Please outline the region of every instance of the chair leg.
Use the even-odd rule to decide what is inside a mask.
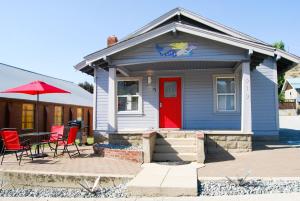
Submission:
[[[79,156],[80,154],[78,147],[76,143],[74,143],[75,146],[77,150],[78,154]]]
[[[58,156],[57,155],[58,144],[57,142],[54,150],[54,157]]]
[[[20,166],[21,162],[24,150],[22,150],[20,155],[19,158],[20,156],[19,160],[19,164]]]
[[[31,148],[30,146],[29,151],[31,160],[33,161],[32,153]]]
[[[64,149],[67,151],[67,152],[70,158],[71,158],[71,155],[67,147],[69,146],[67,145],[66,144]]]
[[[17,151],[15,151],[15,155],[18,162],[19,158],[17,154]]]
[[[2,164],[4,159],[5,153],[5,148],[3,148],[2,153],[1,166]]]

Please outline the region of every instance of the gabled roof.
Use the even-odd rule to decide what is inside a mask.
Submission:
[[[298,89],[300,89],[300,78],[288,78],[287,80],[286,78],[283,88],[283,90],[285,90],[287,86],[287,84],[290,84],[293,88],[297,90]]]
[[[71,92],[71,94],[44,94],[40,96],[40,101],[47,102],[65,104],[92,107],[93,101],[92,94],[83,89],[76,84],[72,82],[40,74],[16,67],[5,64],[0,63],[0,78],[1,82],[0,87],[0,91],[4,91],[4,90],[26,84],[35,80],[40,80],[45,82],[49,84],[65,90]],[[37,96],[28,95],[24,94],[6,93],[0,93],[0,97],[7,98],[17,99],[30,100],[35,101]]]
[[[245,40],[207,30],[180,23],[174,22],[145,33],[123,41],[116,44],[108,48],[103,49],[94,53],[88,55],[83,58],[86,59],[75,66],[78,71],[83,67],[92,63],[93,62],[119,52],[128,48],[135,46],[144,42],[162,35],[176,30],[182,32],[198,36],[220,42],[234,46],[246,49],[251,49],[257,52],[271,56],[274,56],[274,48],[250,41]]]
[[[174,32],[178,31],[201,37],[223,43],[237,47],[249,50],[255,53],[256,57],[257,57],[254,62],[254,67],[261,62],[263,55],[272,56],[278,55],[278,64],[286,68],[296,64],[300,62],[300,58],[291,54],[274,48],[270,45],[252,37],[205,18],[181,8],[177,8],[172,10],[133,33],[124,38],[124,39],[113,45],[85,56],[83,61],[74,66],[78,70],[80,70],[89,74],[92,74],[93,68],[90,66],[97,61],[102,61],[99,63],[105,64],[108,56],[109,56],[157,37],[170,32]]]
[[[130,34],[120,41],[125,40],[147,32],[163,24],[167,21],[174,17],[178,16],[181,21],[182,17],[184,17],[188,18],[194,21],[202,24],[212,28],[213,29],[217,30],[222,33],[239,38],[263,44],[268,45],[268,44],[264,42],[246,34],[240,32],[234,29],[221,24],[209,19],[199,15],[195,13],[179,7],[177,7],[149,23],[131,34]]]

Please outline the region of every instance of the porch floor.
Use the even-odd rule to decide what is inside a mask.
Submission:
[[[246,134],[241,131],[242,130],[231,129],[233,130],[227,129],[212,130],[206,129],[203,130],[199,129],[169,129],[165,128],[167,129],[160,129],[142,130],[135,129],[125,130],[120,130],[113,133],[116,134],[137,134],[150,132],[167,133],[175,133],[179,134],[182,133],[192,133],[203,132],[206,134],[242,134]],[[254,134],[252,133],[246,133],[249,134]]]

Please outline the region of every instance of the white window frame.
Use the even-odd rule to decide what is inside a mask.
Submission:
[[[227,74],[225,75],[214,75],[213,81],[214,95],[214,111],[217,113],[235,113],[239,111],[239,106],[236,104],[238,103],[239,87],[238,77],[236,75],[232,74]],[[235,93],[217,93],[217,83],[218,79],[222,79],[223,78],[233,78],[235,83]],[[218,107],[218,97],[221,95],[233,95],[234,97],[234,110],[219,110]]]
[[[136,115],[134,114],[142,114],[143,112],[143,107],[142,109],[143,104],[142,95],[142,77],[119,77],[117,80],[117,82],[122,81],[138,81],[139,88],[139,92],[138,95],[118,95],[118,92],[117,95],[117,104],[118,102],[118,97],[127,97],[127,100],[130,97],[138,97],[138,110],[130,111],[132,110],[126,111],[118,111],[118,106],[117,109],[117,114],[121,114],[119,115],[126,114],[124,115],[130,114]],[[117,93],[118,91],[118,82],[117,84]]]

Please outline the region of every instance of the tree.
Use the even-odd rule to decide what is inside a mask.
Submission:
[[[273,47],[278,49],[286,51],[285,50],[285,45],[283,41],[278,41],[274,43],[273,42]]]
[[[78,85],[87,91],[91,93],[93,93],[93,84],[90,83],[86,81],[83,83],[79,83]]]
[[[277,70],[278,86],[278,92],[280,96],[280,94],[285,80],[284,76],[285,78],[285,73],[281,71]],[[274,43],[273,42],[273,47],[281,50],[285,51],[285,46],[284,42],[280,40],[281,41],[278,41]]]

